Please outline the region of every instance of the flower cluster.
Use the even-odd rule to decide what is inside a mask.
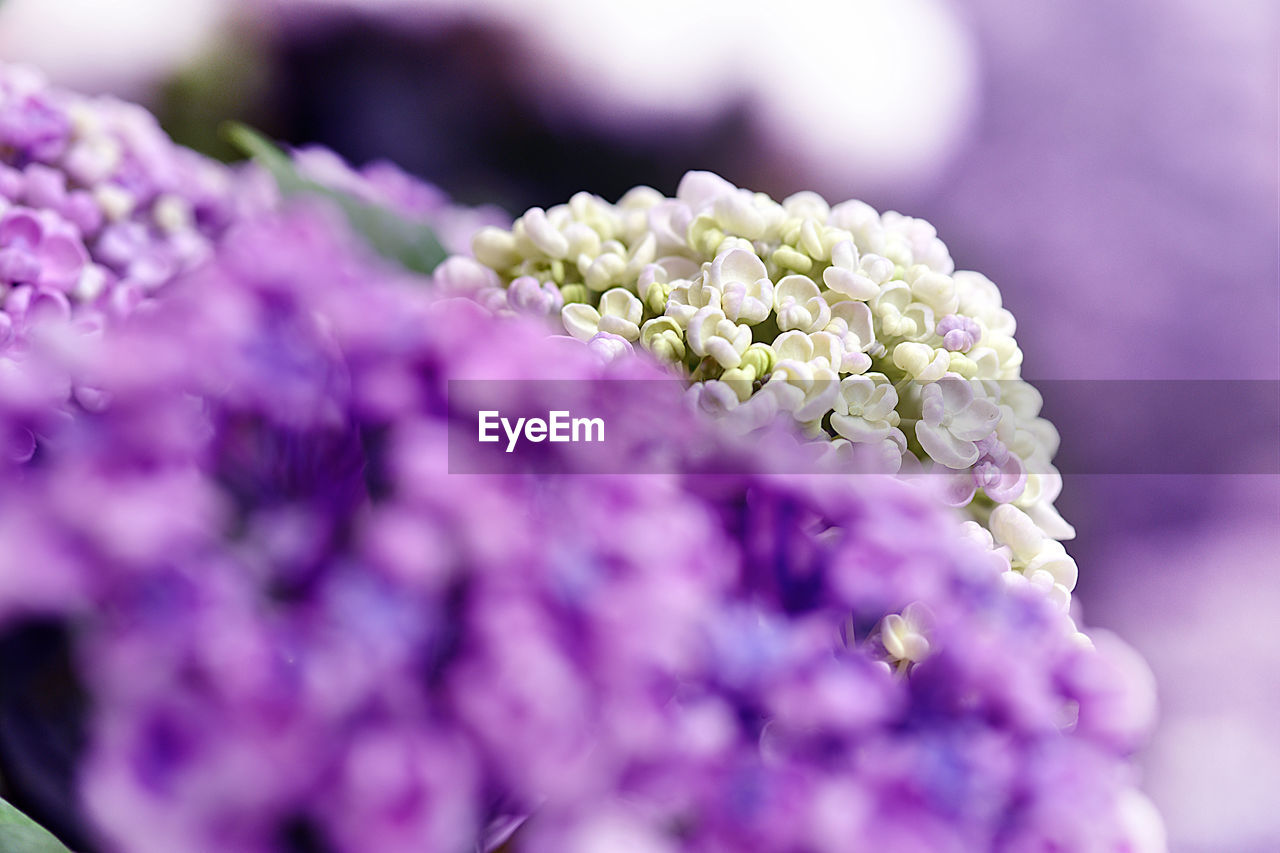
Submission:
[[[448,435],[460,418],[449,379],[642,379],[666,375],[639,357],[603,362],[590,348],[549,340],[541,322],[493,316],[372,263],[324,210],[299,208],[236,224],[220,242],[215,259],[109,330],[39,354],[101,394],[101,404],[67,420],[35,464],[0,471],[0,540],[22,546],[0,549],[0,615],[39,611],[72,616],[82,675],[92,696],[91,746],[81,772],[83,801],[107,847],[131,853],[208,850],[458,851],[508,844],[519,851],[1156,849],[1159,825],[1133,787],[1127,759],[1151,719],[1150,684],[1132,654],[1107,640],[1084,644],[1066,616],[1029,590],[1005,590],[999,565],[926,498],[890,478],[805,475],[805,449],[767,434],[746,440],[690,410],[676,387],[664,401],[618,394],[608,415],[611,447],[630,459],[663,438],[676,461],[694,445],[741,458],[726,466],[705,458],[667,474],[574,476],[572,456],[561,476],[451,474]],[[1020,519],[1008,524],[1017,560],[1027,553]],[[907,678],[891,669],[888,657],[920,659]],[[540,384],[511,381],[512,395],[537,395]]]
[[[437,276],[447,288],[469,291],[499,311],[552,315],[568,334],[585,341],[603,335],[640,347],[689,374],[700,409],[726,415],[749,430],[784,411],[810,434],[831,440],[831,453],[857,456],[884,471],[929,474],[948,503],[966,507],[984,525],[993,505],[1017,506],[1052,542],[1074,535],[1053,507],[1061,481],[1051,462],[1058,440],[1053,425],[1038,416],[1042,399],[1020,376],[1021,353],[1013,336],[1015,323],[993,283],[976,272],[956,271],[946,248],[927,222],[851,201],[832,206],[814,193],[798,193],[781,202],[736,187],[710,173],[690,172],[673,198],[639,187],[614,204],[583,192],[556,208],[528,210],[509,230],[488,227],[477,234],[473,248],[479,264],[460,262],[444,267]]]
[[[88,327],[127,312],[172,279],[209,257],[213,240],[235,216],[232,171],[172,143],[146,109],[108,97],[91,98],[50,86],[36,71],[0,64],[0,360],[22,343],[25,330],[45,315],[74,316]]]
[[[270,174],[253,164],[229,168],[172,143],[146,109],[109,97],[88,97],[49,85],[37,71],[0,63],[0,403],[26,413],[21,423],[15,416],[0,437],[0,457],[25,461],[35,453],[40,439],[77,407],[97,407],[102,395],[29,354],[32,347],[49,346],[35,330],[70,318],[69,333],[90,336],[133,312],[175,280],[212,258],[221,235],[233,224],[284,204]],[[478,227],[510,222],[497,208],[467,208],[449,204],[443,192],[387,164],[376,164],[356,172],[327,150],[312,148],[295,153],[295,164],[304,177],[433,227],[449,250],[463,251]]]

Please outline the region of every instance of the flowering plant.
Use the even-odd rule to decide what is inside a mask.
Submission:
[[[442,288],[471,294],[499,312],[547,315],[568,334],[583,341],[611,340],[639,347],[691,377],[696,406],[750,430],[782,413],[825,442],[833,456],[853,456],[873,470],[928,477],[945,503],[964,508],[989,531],[988,544],[1066,609],[1078,569],[1059,541],[1075,535],[1053,506],[1062,482],[1051,461],[1059,440],[1053,425],[1038,415],[1043,401],[1035,388],[1020,378],[1022,356],[1013,335],[1016,326],[995,285],[979,273],[958,270],[930,224],[891,211],[882,215],[858,200],[832,206],[812,192],[797,193],[781,202],[736,187],[708,172],[689,172],[672,199],[642,186],[614,204],[583,192],[550,210],[530,209],[507,230],[491,225],[475,234],[475,258],[444,265],[436,275]]]
[[[1135,787],[1128,760],[1151,722],[1153,691],[1140,660],[1104,633],[1090,640],[1042,594],[1005,583],[1007,559],[983,543],[985,529],[887,476],[830,477],[776,424],[746,437],[672,393],[666,397],[610,395],[611,449],[630,460],[661,446],[673,462],[668,472],[641,476],[577,470],[570,455],[558,476],[451,474],[448,435],[462,417],[450,380],[638,380],[668,376],[659,362],[627,347],[647,330],[654,355],[691,347],[719,382],[754,357],[775,368],[801,340],[743,345],[738,321],[766,312],[827,354],[794,364],[850,367],[848,393],[869,425],[897,410],[846,344],[860,332],[800,331],[849,312],[798,280],[749,279],[762,259],[739,244],[709,262],[717,271],[670,288],[661,326],[630,288],[609,288],[560,317],[580,343],[549,340],[543,322],[493,314],[453,294],[493,283],[476,261],[450,259],[433,282],[387,262],[319,199],[284,199],[239,188],[198,262],[180,266],[149,300],[92,326],[75,306],[28,323],[0,382],[0,434],[25,436],[24,452],[0,459],[0,620],[13,631],[41,618],[69,637],[72,674],[87,696],[71,808],[85,848],[117,851],[570,851],[1159,849],[1159,822]],[[963,442],[990,418],[971,386],[941,377],[922,391],[920,423]],[[545,312],[576,292],[552,276],[522,276],[479,293],[485,304]],[[1013,559],[1034,563],[1048,546],[1029,514],[996,509],[988,522]],[[7,293],[60,287],[59,256],[26,241],[27,265]],[[523,225],[558,252],[552,226],[535,215]],[[477,258],[492,263],[497,232],[477,237]],[[960,315],[941,336],[982,338]],[[538,395],[539,383],[512,383],[513,394]],[[227,170],[224,187],[256,182]]]

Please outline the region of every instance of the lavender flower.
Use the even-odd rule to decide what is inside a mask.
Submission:
[[[0,456],[25,462],[78,407],[94,408],[103,401],[100,390],[70,379],[66,371],[31,353],[36,349],[57,349],[63,343],[38,329],[70,318],[63,332],[92,336],[138,309],[176,280],[211,259],[217,242],[232,224],[284,204],[267,172],[255,166],[226,167],[173,144],[143,108],[107,97],[91,98],[50,86],[35,70],[0,64],[0,402],[14,413],[6,433],[0,433]],[[327,151],[310,149],[298,154],[298,164],[312,178],[437,228],[452,248],[467,243],[477,227],[507,222],[496,209],[451,207],[438,190],[382,163],[357,173]]]
[[[211,241],[235,215],[235,200],[230,196],[231,174],[226,168],[172,143],[145,109],[107,97],[90,98],[50,86],[37,72],[18,66],[0,65],[0,210],[7,210],[6,219],[24,223],[6,228],[0,272],[0,286],[11,294],[4,300],[12,321],[15,311],[8,307],[14,289],[30,288],[42,295],[61,293],[83,313],[131,304],[208,256]]]
[[[93,695],[92,745],[82,771],[84,805],[107,846],[131,853],[188,850],[464,851],[507,834],[517,850],[729,850],[1159,849],[1159,827],[1142,808],[1126,761],[1151,720],[1151,692],[1140,664],[1106,642],[1084,643],[1067,617],[1030,590],[1003,589],[1001,566],[936,506],[892,478],[806,476],[804,449],[770,432],[748,442],[688,410],[678,390],[662,401],[617,394],[609,414],[618,453],[633,459],[660,438],[678,463],[671,474],[577,476],[572,455],[560,477],[450,475],[447,434],[459,415],[447,392],[448,379],[655,378],[666,374],[639,357],[616,356],[629,337],[597,328],[591,347],[551,340],[536,320],[493,317],[466,300],[438,300],[419,281],[374,264],[329,212],[302,207],[233,225],[210,263],[170,286],[155,304],[99,334],[32,351],[31,361],[101,392],[101,404],[71,416],[33,464],[0,475],[0,614],[65,613],[77,632],[81,674]],[[930,652],[905,678],[890,671],[885,642],[925,636]],[[23,426],[22,413],[0,407],[0,427]],[[537,384],[512,382],[512,395],[538,395]]]
[[[57,346],[57,341],[38,340],[37,329],[70,318],[74,335],[94,335],[105,324],[129,313],[175,278],[209,258],[214,241],[237,214],[232,171],[173,144],[144,109],[109,98],[88,98],[48,85],[37,72],[0,63],[0,404],[16,413],[0,437],[0,457],[25,461],[35,454],[38,444],[75,405],[97,405],[96,390],[72,384],[65,373],[30,355],[33,348]]]

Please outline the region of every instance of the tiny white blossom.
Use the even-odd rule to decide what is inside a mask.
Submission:
[[[1030,578],[1037,573],[1046,574],[1053,584],[1062,586],[1068,594],[1074,587],[1078,576],[1078,569],[1074,560],[1067,554],[1061,543],[1051,538],[1024,512],[1011,504],[1002,504],[993,509],[990,520],[990,528],[995,540],[1009,547],[1013,568],[1021,570]]]
[[[711,286],[721,293],[721,304],[726,317],[733,321],[754,325],[766,319],[772,311],[774,295],[774,285],[768,277],[765,265],[756,254],[742,249],[733,249],[719,255],[710,266],[706,274]]]
[[[580,303],[573,303],[564,306],[561,312],[562,321],[567,331],[578,340],[588,341],[600,331],[617,335],[629,341],[639,340],[640,334],[639,323],[642,317],[643,307],[639,299],[625,288],[616,288],[603,294],[599,309]]]
[[[722,303],[722,294],[712,281],[703,275],[690,280],[673,281],[665,311],[666,316],[673,318],[683,327],[687,327],[698,312],[706,308],[721,309]]]
[[[958,305],[958,297],[952,277],[935,272],[924,266],[916,266],[909,271],[906,279],[910,284],[911,293],[914,300],[928,306],[937,315],[945,315],[953,313]],[[932,324],[928,328],[933,329]]]
[[[950,364],[950,354],[942,349],[936,349],[925,344],[910,342],[899,343],[894,349],[892,359],[893,363],[915,381],[926,383],[938,381],[946,375]]]
[[[568,256],[570,245],[569,241],[552,223],[543,209],[535,207],[526,212],[514,225],[517,246],[523,243],[530,245],[549,258],[562,259]]]
[[[618,335],[606,332],[599,332],[586,342],[587,347],[605,364],[633,354],[633,348],[631,343]]]
[[[822,196],[815,192],[809,191],[801,191],[791,195],[782,201],[782,207],[789,216],[798,218],[825,222],[829,216],[831,211],[830,206]]]
[[[751,331],[749,326],[732,323],[719,308],[709,306],[699,310],[689,321],[687,333],[689,347],[696,355],[713,358],[721,367],[732,368],[741,363],[742,355],[751,343]]]
[[[774,301],[778,319],[778,328],[784,331],[795,330],[806,332],[813,332],[821,330],[831,321],[831,309],[829,303],[822,298],[818,285],[811,279],[803,275],[794,274],[786,276],[779,281],[774,291]]]
[[[876,345],[871,311],[865,302],[845,300],[833,303],[832,308],[832,319],[823,330],[834,335],[840,340],[844,353],[839,369],[841,373],[862,374],[872,367],[872,358],[866,353]]]
[[[902,434],[896,428],[898,421],[896,410],[898,399],[895,389],[881,373],[847,377],[840,382],[840,393],[835,410],[831,417],[832,426],[839,435],[855,443],[870,443],[892,438],[894,433]],[[906,442],[902,438],[901,443],[904,450]]]
[[[819,332],[808,334],[798,331],[789,331],[783,333],[776,338],[771,346],[778,359],[807,363],[834,370],[839,368],[843,360],[843,347],[838,337],[826,332]]]
[[[693,384],[687,392],[688,398],[696,411],[715,416],[724,416],[739,408],[740,402],[738,395],[727,383],[719,380],[710,380]]]
[[[593,258],[587,254],[580,255],[578,264],[585,286],[594,291],[603,292],[617,285],[627,273],[627,258],[615,252],[602,253]]]
[[[486,226],[478,231],[472,239],[472,251],[477,261],[495,270],[504,270],[519,264],[520,256],[514,235],[510,232],[494,226]]]
[[[931,645],[928,638],[932,616],[924,605],[917,603],[912,603],[905,608],[902,614],[891,614],[882,619],[880,637],[886,653],[897,663],[919,663],[927,658],[931,650]]]
[[[830,289],[856,300],[870,300],[879,294],[879,284],[862,270],[856,247],[851,240],[836,245],[831,254],[832,265],[823,272],[823,280]]]
[[[752,240],[763,236],[769,222],[764,212],[757,207],[751,194],[744,190],[735,190],[718,196],[712,204],[715,219],[726,232]]]
[[[539,316],[552,315],[560,311],[563,306],[563,297],[559,290],[550,283],[542,282],[531,276],[522,276],[512,281],[506,292],[508,306],[517,313]]]
[[[774,367],[773,375],[766,387],[774,384],[776,393],[782,394],[786,409],[792,413],[797,421],[806,423],[818,420],[833,409],[840,392],[838,376],[833,370],[821,363],[781,359]]]
[[[994,433],[1000,415],[999,408],[989,400],[975,396],[972,383],[952,375],[922,387],[922,419],[915,424],[916,437],[931,458],[949,468],[960,469],[973,465],[980,455],[976,442]]]
[[[641,342],[644,347],[662,361],[678,363],[684,359],[686,351],[683,329],[672,318],[664,316],[652,319],[646,322],[641,329]]]

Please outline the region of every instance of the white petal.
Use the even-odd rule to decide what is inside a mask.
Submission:
[[[926,344],[911,342],[903,342],[894,348],[892,358],[894,364],[916,380],[930,368],[934,355],[933,349]],[[945,410],[954,411],[959,406],[944,405]]]
[[[916,376],[917,380],[923,382],[931,382],[942,379],[948,371],[950,363],[950,356],[947,351],[940,349],[934,351],[934,358],[927,367]]]
[[[716,198],[713,203],[713,210],[715,218],[722,226],[726,232],[752,240],[759,238],[764,234],[768,223],[766,218],[756,207],[750,194],[738,191],[733,193]]]
[[[836,375],[832,370],[818,369],[815,373],[810,388],[803,405],[795,410],[794,414],[797,420],[804,422],[812,421],[822,417],[832,410],[839,394],[839,387]]]
[[[728,384],[718,380],[711,380],[693,386],[689,389],[695,401],[696,408],[705,413],[715,415],[722,415],[737,408],[739,404],[737,395]]]
[[[832,265],[823,272],[823,280],[827,287],[834,291],[848,296],[856,300],[869,300],[875,297],[880,291],[879,286],[869,278],[857,272]]]
[[[842,373],[851,374],[860,374],[869,370],[873,363],[871,357],[865,353],[857,351],[844,352],[839,368]]]
[[[831,262],[834,267],[853,272],[859,268],[859,257],[855,244],[850,240],[844,240],[834,246],[831,251]]]
[[[599,331],[619,336],[633,342],[639,339],[640,329],[637,324],[623,318],[606,315],[600,319],[598,327]]]
[[[916,423],[916,435],[922,447],[932,459],[949,468],[960,469],[969,467],[978,459],[979,453],[974,443],[956,438],[945,428],[929,424],[922,420]]]
[[[891,384],[881,384],[876,387],[863,405],[863,416],[876,420],[886,420],[895,409],[898,401],[896,390]]]
[[[947,415],[945,399],[943,395],[942,386],[946,383],[933,383],[920,388],[921,409],[923,422],[940,427]],[[900,345],[899,349],[906,345]]]
[[[562,322],[570,335],[577,339],[585,342],[591,339],[599,330],[600,314],[594,307],[581,303],[572,303],[563,307],[561,315]]]
[[[952,414],[948,428],[958,438],[970,441],[978,441],[992,434],[1000,418],[1000,410],[994,403],[985,399],[974,399],[960,411]]]
[[[803,302],[820,295],[820,290],[817,284],[807,276],[795,274],[785,276],[779,280],[775,289],[775,302],[777,306],[781,306],[784,300]]]
[[[912,283],[911,288],[914,298],[927,305],[939,314],[947,314],[954,313],[959,304],[955,286],[951,278],[936,272],[929,272],[920,276]]]
[[[767,278],[767,272],[764,262],[753,252],[739,249],[735,249],[719,255],[712,263],[709,274],[713,282],[720,287],[732,281],[746,284],[755,282],[762,278]]]
[[[849,331],[858,337],[861,349],[865,350],[874,342],[873,320],[871,310],[866,303],[857,301],[847,300],[832,305],[833,324],[837,319],[844,321]]]
[[[1064,520],[1053,505],[1045,500],[1025,509],[1026,513],[1044,533],[1056,540],[1070,540],[1075,538],[1076,532],[1073,526]]]
[[[1027,563],[1025,571],[1029,573],[1035,571],[1042,570],[1048,572],[1053,578],[1055,583],[1062,585],[1068,591],[1074,589],[1078,578],[1078,568],[1073,558],[1066,554],[1055,549],[1047,549]]]
[[[771,345],[779,360],[791,360],[807,362],[812,359],[814,352],[814,343],[808,335],[799,331],[787,331],[778,336]]]
[[[697,355],[708,355],[707,347],[714,336],[717,324],[725,319],[723,314],[718,308],[706,307],[697,311],[688,322],[687,339],[691,348]]]
[[[1040,553],[1046,541],[1046,537],[1044,533],[1027,514],[1010,504],[1000,504],[992,512],[989,519],[989,526],[994,536],[1001,544],[1009,546],[1015,558],[1025,563]]]
[[[885,421],[873,422],[862,416],[833,414],[831,418],[831,425],[839,435],[852,442],[862,444],[885,440],[892,429]]]
[[[682,178],[677,189],[676,198],[694,208],[710,204],[718,197],[736,192],[738,188],[718,175],[707,171],[689,171]]]
[[[563,259],[568,255],[569,247],[569,241],[548,219],[546,213],[543,209],[535,207],[526,212],[520,220],[529,239],[536,247],[550,258]]]
[[[957,376],[943,378],[936,383],[941,393],[944,407],[947,412],[953,415],[964,410],[975,398],[974,386],[969,382]],[[929,349],[931,357],[933,351]]]

